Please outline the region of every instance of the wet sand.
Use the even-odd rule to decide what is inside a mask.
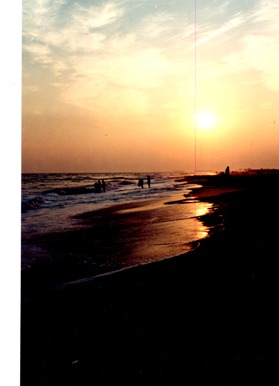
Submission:
[[[279,209],[278,194],[279,173],[202,177],[193,176],[191,182],[201,183],[203,187],[192,192],[193,196],[218,206],[217,211],[200,218],[207,226],[218,224],[208,238],[202,240],[195,250],[168,260],[141,266],[60,289],[22,304],[21,317],[21,385],[108,385],[118,383],[128,385],[230,385],[275,384],[277,376],[276,341],[278,321],[277,316],[277,237]]]
[[[111,272],[129,267],[161,260],[185,253],[193,248],[193,243],[207,235],[207,227],[196,217],[209,211],[213,204],[199,202],[176,192],[164,200],[162,198],[115,205],[104,209],[87,211],[73,217],[74,221],[70,221],[70,225],[66,223],[64,229],[58,232],[44,233],[23,239],[24,246],[22,250],[22,298],[28,298],[50,288],[65,285],[74,281],[90,278],[104,273]]]

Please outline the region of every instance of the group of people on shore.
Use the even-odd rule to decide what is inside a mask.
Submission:
[[[139,178],[138,185],[139,187],[143,188],[144,186],[144,180],[143,178]],[[150,189],[151,182],[151,179],[149,175],[147,177],[147,184]]]
[[[106,190],[106,184],[103,178],[102,180],[99,179],[98,181],[94,183],[94,186],[96,190],[98,193],[103,191],[104,193]],[[140,177],[138,181],[138,186],[142,188],[144,188],[144,179]],[[151,184],[151,178],[149,175],[146,177],[146,181],[149,188],[150,188]]]
[[[103,181],[99,180],[94,184],[94,186],[97,192],[101,192],[101,191],[105,192],[106,190],[106,185],[104,179],[101,180]]]

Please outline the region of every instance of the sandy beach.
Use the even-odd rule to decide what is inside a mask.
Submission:
[[[216,205],[217,210],[199,218],[208,227],[215,225],[209,236],[201,240],[195,249],[177,257],[125,270],[61,288],[21,304],[21,386],[42,385],[109,385],[118,383],[128,385],[268,385],[277,384],[276,342],[277,328],[277,278],[276,272],[277,248],[279,175],[278,171],[258,172],[225,175],[223,176],[192,176],[190,182],[203,185],[192,192],[192,198]]]

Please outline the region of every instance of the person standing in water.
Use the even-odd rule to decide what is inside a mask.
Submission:
[[[144,182],[143,178],[139,178],[138,185],[139,187],[143,188]]]
[[[102,179],[102,183],[101,184],[103,192],[107,191],[106,190],[106,185],[104,179]]]
[[[147,183],[149,188],[150,188],[151,180],[150,176],[148,174],[147,179]]]

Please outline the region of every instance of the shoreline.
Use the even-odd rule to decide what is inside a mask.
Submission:
[[[74,226],[62,232],[49,233],[33,239],[27,240],[35,253],[42,253],[42,258],[29,268],[22,268],[22,295],[27,301],[29,297],[37,296],[42,292],[69,285],[73,282],[87,281],[101,275],[108,274],[139,265],[144,265],[185,253],[192,249],[196,240],[206,236],[206,229],[197,218],[196,210],[199,206],[195,201],[179,192],[171,195],[167,198],[152,199],[131,203],[119,204],[106,208],[85,212],[73,217],[78,221]],[[205,211],[209,204],[205,204],[199,212]]]
[[[252,383],[273,384],[276,369],[274,352],[276,348],[274,337],[277,332],[276,306],[277,302],[275,272],[277,240],[274,218],[279,218],[278,185],[278,175],[263,178],[228,179],[223,181],[210,177],[203,181],[203,187],[192,193],[194,197],[199,193],[199,200],[209,201],[217,205],[215,212],[200,218],[209,226],[217,222],[219,226],[206,238],[201,240],[198,248],[176,257],[134,268],[78,285],[62,289],[41,299],[22,306],[22,385],[57,385],[62,383],[70,385],[85,385],[92,379],[99,385],[118,381],[124,384],[147,385],[177,385],[181,384],[202,385],[212,382],[218,385]]]

